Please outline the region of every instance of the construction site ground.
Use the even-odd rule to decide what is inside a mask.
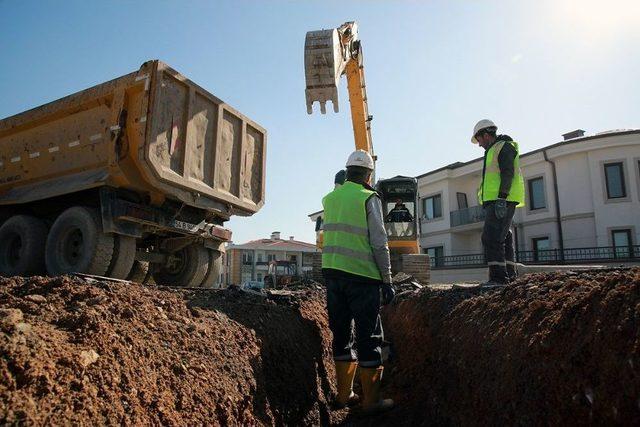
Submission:
[[[455,286],[404,287],[394,303],[382,310],[386,337],[392,344],[384,380],[384,393],[397,401],[397,407],[385,415],[364,417],[355,410],[332,411],[330,403],[335,385],[323,289],[314,285],[290,292],[263,294],[234,288],[222,290],[174,289],[69,276],[0,279],[0,424],[159,425],[439,425],[640,424],[640,268],[529,274],[504,289],[484,289],[469,285]]]

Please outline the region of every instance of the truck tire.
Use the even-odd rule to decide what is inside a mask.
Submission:
[[[74,272],[104,276],[110,266],[114,250],[114,236],[103,232],[100,217],[96,209],[77,206],[68,209],[58,216],[49,233],[46,244],[45,257],[47,270],[50,275],[59,275]]]
[[[44,249],[47,236],[47,228],[43,221],[31,216],[23,215],[19,215],[9,218],[0,228],[0,275],[7,276],[27,276],[41,274],[45,273],[45,253]]]
[[[199,287],[203,281],[208,270],[209,258],[209,254],[207,249],[200,245],[192,244],[172,254],[166,265],[162,265],[155,269],[153,276],[154,281],[159,285],[190,287]]]
[[[143,284],[154,284],[155,282],[151,276],[147,279],[147,283],[143,283],[146,277],[149,269],[149,263],[143,261],[135,260],[132,267],[130,272],[127,277],[127,280]]]
[[[222,259],[221,252],[216,250],[209,250],[209,262],[207,272],[200,286],[204,288],[217,288],[221,287],[220,280],[220,275],[222,268]]]
[[[116,235],[114,239],[114,249],[111,263],[107,271],[107,276],[118,279],[126,279],[132,268],[135,259],[136,245],[136,239],[130,236]]]

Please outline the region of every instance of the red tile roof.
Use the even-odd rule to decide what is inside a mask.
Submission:
[[[254,240],[241,244],[233,244],[228,247],[228,249],[259,249],[263,250],[286,251],[314,252],[317,250],[315,244],[295,240],[271,239],[257,239],[259,240]]]

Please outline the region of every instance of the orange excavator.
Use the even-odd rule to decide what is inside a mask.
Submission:
[[[368,108],[364,71],[362,46],[358,34],[357,22],[347,22],[336,29],[313,31],[307,32],[305,42],[304,59],[306,83],[305,91],[308,114],[313,114],[313,104],[318,101],[322,115],[326,113],[326,102],[331,101],[335,113],[339,112],[338,87],[341,76],[346,74],[352,122],[356,149],[364,150],[370,153],[375,161],[371,132],[372,117],[369,113]],[[402,254],[419,254],[417,210],[417,180],[412,177],[398,176],[390,179],[379,180],[375,186],[382,199],[384,216],[392,262]],[[321,220],[316,227],[318,248],[322,248],[322,233]],[[405,215],[395,215],[395,211],[400,206]]]

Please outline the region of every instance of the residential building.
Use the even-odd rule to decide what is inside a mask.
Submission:
[[[225,284],[240,284],[252,281],[262,282],[268,271],[269,263],[273,261],[289,261],[295,264],[297,273],[301,275],[310,274],[313,262],[313,253],[317,252],[316,245],[296,240],[291,235],[288,240],[281,239],[280,232],[273,232],[270,238],[254,240],[243,244],[229,244],[226,250],[225,265]]]
[[[640,257],[640,151],[640,130],[617,130],[586,136],[581,129],[564,135],[561,142],[521,155],[521,167],[525,182],[526,207],[517,210],[514,220],[514,229],[519,261],[527,263],[562,262],[579,262],[583,260],[620,259]],[[434,267],[476,264],[483,263],[481,236],[484,218],[483,208],[478,205],[477,192],[482,176],[483,157],[467,162],[458,162],[418,176],[418,186],[421,221],[421,249],[432,256]]]

